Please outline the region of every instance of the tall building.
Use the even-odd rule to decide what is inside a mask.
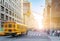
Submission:
[[[23,6],[23,0],[0,0],[0,28],[4,26],[2,25],[4,21],[15,21],[17,23],[22,23],[22,19],[23,15],[22,16],[23,12],[23,8],[22,10]]]
[[[23,13],[27,15],[28,16],[31,14],[29,13],[31,10],[31,3],[27,0],[28,1],[23,1]]]
[[[30,14],[31,8],[31,4],[28,0],[24,0],[23,3],[23,13],[24,19],[23,23],[27,25],[29,28],[31,24],[28,22],[32,22],[30,20],[30,16],[31,12]]]
[[[38,25],[34,18],[33,13],[32,11],[31,13],[31,2],[27,1],[29,0],[24,0],[23,3],[23,12],[24,20],[24,24],[26,24],[30,30],[31,29],[33,28],[34,29],[35,28],[36,29]],[[35,13],[34,12],[34,14],[35,14]]]
[[[52,24],[53,26],[51,27],[55,27],[53,28],[57,30],[58,28],[60,31],[60,0],[52,0],[51,7],[51,18]]]
[[[45,0],[45,4],[44,15],[43,13],[44,17],[44,20],[43,18],[44,24],[44,26],[46,30],[49,30],[51,26],[51,20],[50,22],[51,18],[51,0]]]
[[[46,5],[45,9],[46,13],[44,13],[44,14],[46,18],[47,19],[43,19],[47,21],[49,20],[49,22],[44,22],[46,23],[50,25],[51,26],[46,27],[54,30],[60,29],[60,0],[46,0]],[[47,26],[46,24],[45,26]],[[46,17],[46,15],[47,15],[47,16]]]

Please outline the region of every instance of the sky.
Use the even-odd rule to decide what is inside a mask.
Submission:
[[[39,29],[43,29],[43,20],[42,22],[43,18],[43,14],[45,5],[45,0],[29,0],[32,4],[31,5],[32,9],[31,7],[32,13],[34,16],[35,20],[36,20],[39,27]]]
[[[32,9],[34,12],[43,13],[43,11],[45,4],[45,0],[29,0],[32,4]]]

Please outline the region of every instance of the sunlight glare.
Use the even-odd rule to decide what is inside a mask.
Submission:
[[[43,15],[41,14],[42,15],[34,14],[34,17],[37,22],[38,26],[38,29],[43,29],[43,20],[42,22],[43,18]]]

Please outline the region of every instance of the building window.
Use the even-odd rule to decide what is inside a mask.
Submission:
[[[6,14],[6,20],[8,20],[8,16]]]
[[[4,14],[1,13],[1,20],[4,20]]]
[[[7,25],[11,28],[12,26],[12,24]]]
[[[12,20],[13,22],[13,17]]]
[[[12,17],[13,16],[13,12],[11,12]]]
[[[16,20],[15,21],[16,23]]]
[[[14,12],[13,11],[12,16],[14,16]]]
[[[6,23],[5,26],[6,27],[7,27]]]
[[[14,17],[12,20],[14,21]]]
[[[16,18],[16,13],[15,16]]]
[[[4,22],[1,22],[1,27],[3,27]]]
[[[11,17],[9,17],[10,22],[11,21]]]
[[[11,11],[9,11],[10,16],[11,15]]]
[[[8,13],[8,9],[6,9],[6,13]]]
[[[1,11],[4,11],[4,7],[2,5],[1,7]]]
[[[12,18],[12,21],[14,21],[14,18]]]
[[[6,2],[5,2],[5,7],[9,8],[8,7],[8,3]]]

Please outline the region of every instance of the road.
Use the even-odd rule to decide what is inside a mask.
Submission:
[[[16,37],[4,36],[0,36],[0,41],[52,41],[52,40],[47,34],[43,33],[39,32],[41,33],[37,32],[35,32],[29,31],[28,35]]]

